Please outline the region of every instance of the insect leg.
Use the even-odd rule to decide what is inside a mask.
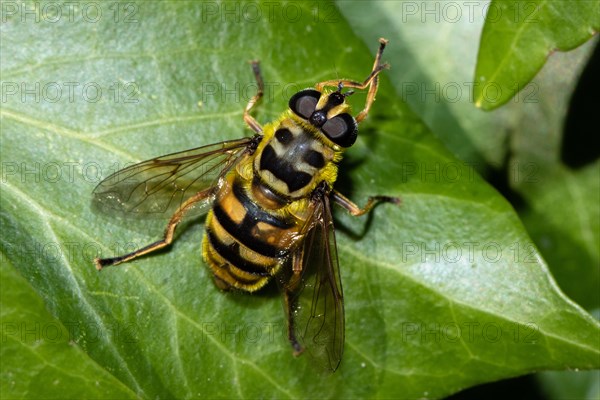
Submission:
[[[133,252],[124,255],[111,258],[95,258],[94,263],[97,270],[101,270],[103,267],[121,264],[170,245],[173,240],[174,232],[177,226],[181,221],[186,212],[192,208],[194,204],[205,199],[208,196],[212,194],[211,188],[198,193],[184,202],[173,215],[169,221],[166,228],[163,239],[159,240]]]
[[[401,199],[397,197],[383,196],[382,195],[370,197],[366,205],[362,209],[356,204],[336,190],[332,190],[331,194],[334,201],[341,206],[350,212],[354,216],[360,216],[365,214],[372,210],[374,206],[379,203],[386,202],[396,204],[400,204]]]
[[[378,89],[378,74],[384,69],[389,67],[388,63],[381,64],[381,57],[386,45],[389,42],[385,39],[381,38],[379,40],[380,45],[375,59],[372,71],[368,77],[361,83],[356,81],[348,80],[332,80],[321,82],[316,85],[317,90],[322,91],[323,87],[328,86],[339,87],[340,83],[344,87],[356,88],[362,90],[369,87],[369,89],[364,109],[358,113],[355,119],[357,123],[359,123],[366,118],[372,105],[375,100],[375,96]]]
[[[293,349],[293,353],[295,357],[303,353],[304,347],[300,343],[296,337],[295,330],[296,329],[293,314],[295,307],[295,301],[292,296],[292,292],[285,290],[284,294],[284,298],[285,304],[288,323],[288,339]]]
[[[299,248],[294,252],[292,260],[292,275],[283,290],[285,310],[288,322],[288,338],[293,348],[293,353],[296,357],[304,351],[304,347],[301,345],[296,336],[296,330],[294,314],[297,304],[297,296],[296,291],[301,283],[302,267],[302,262],[304,254],[303,246],[299,246]]]
[[[255,78],[257,82],[258,88],[257,92],[249,101],[245,108],[243,117],[246,124],[253,130],[257,133],[262,133],[262,128],[260,124],[250,114],[251,110],[262,97],[264,92],[264,84],[261,73],[259,63],[260,62],[255,60],[251,62],[252,67]]]

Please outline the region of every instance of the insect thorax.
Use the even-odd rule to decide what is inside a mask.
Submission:
[[[341,149],[324,139],[317,129],[309,125],[296,120],[292,117],[286,115],[276,122],[264,127],[264,137],[255,154],[253,165],[254,174],[264,186],[276,193],[292,199],[307,197],[321,181],[326,181],[332,186],[337,177],[337,163],[341,158]]]

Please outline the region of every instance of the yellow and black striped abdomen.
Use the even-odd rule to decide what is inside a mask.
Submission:
[[[234,170],[224,180],[206,220],[206,231],[203,243],[203,255],[215,276],[218,285],[224,289],[233,287],[251,292],[262,288],[279,269],[297,240],[301,223],[295,218],[275,210],[270,210],[262,207],[255,194],[255,185],[261,185],[257,182],[247,181]]]

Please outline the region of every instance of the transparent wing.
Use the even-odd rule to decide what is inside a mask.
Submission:
[[[301,348],[296,351],[304,349],[326,370],[335,371],[339,365],[342,356],[344,343],[344,312],[343,299],[334,229],[328,196],[324,194],[316,206],[311,228],[301,248],[296,255],[301,258],[302,273],[300,282],[296,283],[289,281],[287,285],[291,335],[289,340],[296,340]]]
[[[219,178],[232,168],[250,146],[257,143],[258,135],[253,138],[246,138],[218,143],[167,155],[148,160],[123,169],[111,175],[101,182],[93,191],[93,207],[105,213],[129,216],[168,218],[186,200],[199,192],[206,191],[206,201],[199,202],[192,214],[198,214],[205,211],[210,202],[211,189],[218,183]]]

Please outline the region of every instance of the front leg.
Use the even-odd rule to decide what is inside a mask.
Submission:
[[[250,99],[246,106],[244,111],[243,118],[246,124],[254,131],[259,134],[263,133],[262,132],[262,127],[250,113],[254,107],[263,96],[264,92],[264,84],[260,70],[259,61],[252,61],[251,64],[253,71],[258,87],[257,93]]]
[[[332,190],[331,194],[332,200],[350,212],[351,215],[356,216],[360,216],[365,214],[371,211],[377,204],[385,202],[390,203],[397,204],[401,204],[401,199],[398,197],[383,196],[379,195],[370,197],[366,205],[362,209],[356,204],[336,190]]]

